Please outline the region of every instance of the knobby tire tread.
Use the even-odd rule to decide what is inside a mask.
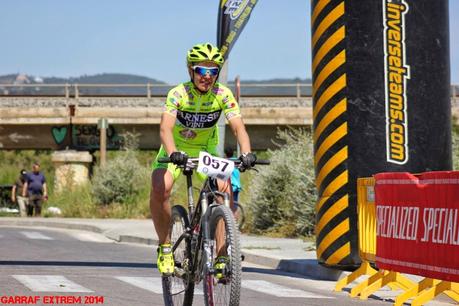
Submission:
[[[194,283],[192,280],[187,286],[184,294],[183,305],[175,305],[170,290],[172,279],[176,276],[169,276],[167,277],[162,277],[163,294],[164,302],[166,306],[185,306],[192,305],[194,296]],[[171,210],[171,231],[174,220],[178,219],[182,221],[184,231],[189,225],[188,213],[184,207],[180,205],[174,205]],[[189,239],[185,239],[185,246],[187,250],[187,257],[189,257],[190,263],[192,259],[190,252],[190,243]],[[171,242],[174,243],[174,241]]]
[[[227,254],[231,257],[230,264],[231,275],[230,286],[231,286],[230,293],[229,306],[238,306],[240,302],[241,278],[241,261],[240,238],[238,227],[234,219],[231,209],[223,205],[218,206],[213,208],[209,223],[211,239],[215,239],[215,231],[218,220],[223,219],[225,224],[226,235],[228,240],[225,242],[230,244],[231,254]],[[204,283],[204,289],[206,295],[207,293],[207,287]],[[214,306],[212,305],[207,305],[207,299],[205,299],[207,306]]]

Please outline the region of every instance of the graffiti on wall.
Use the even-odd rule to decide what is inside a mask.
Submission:
[[[51,129],[52,136],[55,142],[59,146],[66,145],[75,148],[89,150],[94,150],[99,149],[100,143],[100,131],[97,127],[97,125],[73,125],[71,128],[72,132],[69,136],[70,126],[53,126]],[[119,149],[122,144],[122,138],[117,131],[116,127],[110,125],[107,129],[107,149]]]

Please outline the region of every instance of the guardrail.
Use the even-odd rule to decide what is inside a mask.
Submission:
[[[168,91],[176,85],[147,83],[139,84],[90,84],[66,83],[64,84],[0,84],[0,97],[5,96],[48,96],[57,97],[62,96],[66,98],[74,98],[78,99],[80,96],[91,97],[111,97],[109,96],[144,97],[148,98],[155,97],[162,97],[166,96]],[[247,97],[294,97],[299,98],[312,96],[312,84],[300,83],[274,83],[270,84],[260,83],[244,83],[237,80],[228,85],[234,92]],[[459,85],[451,84],[451,100],[453,105],[459,105]]]
[[[63,96],[67,98],[78,98],[81,96],[139,96],[149,98],[153,96],[165,96],[169,90],[176,85],[147,83],[141,84],[74,84],[66,83],[64,84],[0,84],[0,96]],[[237,84],[240,84],[240,94],[246,96],[273,96],[310,97],[312,94],[312,84],[298,83],[275,83],[271,84],[255,83],[244,83],[236,82],[228,85],[235,93]]]

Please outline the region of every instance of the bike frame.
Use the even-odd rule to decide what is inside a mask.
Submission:
[[[192,254],[194,254],[192,258],[193,261],[190,270],[189,281],[194,281],[197,272],[201,278],[204,267],[213,273],[213,268],[211,260],[212,256],[213,241],[210,239],[209,220],[212,210],[212,208],[220,204],[213,203],[209,205],[209,198],[215,199],[214,195],[223,197],[223,205],[230,207],[230,198],[228,193],[218,191],[214,191],[207,189],[208,178],[204,184],[204,187],[201,189],[198,203],[195,207],[193,192],[193,184],[192,179],[193,169],[186,165],[182,173],[186,176],[187,188],[188,210],[188,217],[190,221],[190,225],[173,246],[173,253],[183,239],[197,239],[193,249],[187,250]],[[199,265],[199,258],[203,259],[201,267]],[[199,226],[199,230],[196,234],[196,230]],[[204,250],[204,254],[200,253]]]

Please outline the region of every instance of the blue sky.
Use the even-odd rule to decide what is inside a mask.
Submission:
[[[1,0],[0,5],[0,35],[2,42],[0,61],[0,74],[15,73],[25,73],[34,75],[67,77],[108,72],[133,73],[159,79],[172,84],[186,80],[185,53],[195,43],[208,41],[215,42],[218,5],[218,0],[181,1],[177,0],[160,1],[148,0],[123,1],[119,0],[82,0],[74,1],[52,0]],[[260,0],[256,6],[249,21],[231,53],[229,67],[229,79],[239,75],[242,79],[305,78],[310,77],[311,64],[310,45],[310,0],[291,0],[284,2],[273,0]],[[459,0],[450,0],[451,67],[453,83],[459,84]]]

